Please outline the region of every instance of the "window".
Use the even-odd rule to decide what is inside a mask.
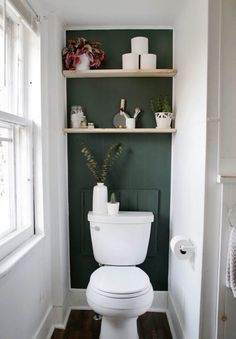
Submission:
[[[31,36],[34,34],[29,28],[24,19],[14,6],[14,0],[10,1],[0,0],[0,113],[0,260],[6,256],[30,237],[34,234],[33,177],[33,166],[32,125],[29,102],[32,101],[32,91],[29,87],[30,82],[30,56],[32,53],[30,49]]]

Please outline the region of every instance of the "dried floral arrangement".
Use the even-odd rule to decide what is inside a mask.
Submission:
[[[85,54],[89,57],[90,61],[90,67],[94,67],[96,68],[100,67],[101,63],[104,59],[105,55],[104,51],[101,48],[101,43],[96,41],[90,41],[82,37],[75,40],[68,40],[67,43],[66,47],[62,49],[63,68],[67,70],[74,70],[76,69],[76,65],[80,63],[80,55]]]
[[[124,147],[120,143],[118,144],[114,144],[109,147],[104,157],[104,159],[101,165],[101,167],[98,163],[89,147],[87,146],[83,143],[81,147],[81,152],[85,158],[87,163],[87,165],[94,177],[96,178],[97,182],[105,182],[110,171],[115,161],[119,158],[122,153],[124,149]]]

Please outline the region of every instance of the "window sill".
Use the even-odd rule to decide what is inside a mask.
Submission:
[[[44,237],[44,235],[34,235],[27,241],[16,249],[16,250],[0,261],[0,278],[1,278],[8,274],[22,258],[36,246]]]

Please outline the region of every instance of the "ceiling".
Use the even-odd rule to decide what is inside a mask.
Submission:
[[[121,27],[137,26],[141,27],[146,26],[173,26],[175,19],[180,13],[186,3],[193,0],[115,0],[101,0],[97,1],[93,0],[31,0],[31,2],[35,3],[39,1],[45,11],[51,14],[57,15],[64,23],[71,27],[76,26],[95,27],[93,26],[108,27]]]

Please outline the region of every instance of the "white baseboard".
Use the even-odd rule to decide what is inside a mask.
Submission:
[[[50,306],[47,311],[39,326],[39,327],[34,336],[33,339],[44,339],[49,337],[49,334],[52,334],[53,315],[53,306]]]
[[[181,323],[179,319],[178,315],[176,311],[176,307],[175,306],[172,298],[170,293],[168,293],[168,301],[167,312],[166,312],[169,324],[173,339],[185,339],[185,337],[182,328]]]
[[[86,295],[86,290],[84,289],[70,289],[69,292],[69,297],[68,297],[70,309],[85,309],[83,310],[90,309],[90,308],[87,302]],[[150,311],[153,312],[166,312],[168,303],[167,300],[168,291],[154,291],[154,298]]]
[[[76,309],[85,310],[89,310],[90,308],[87,302],[86,297],[86,289],[70,289],[68,295],[67,299],[63,307],[59,306],[53,306],[49,307],[33,339],[50,339],[55,328],[65,329],[71,310]],[[168,291],[154,291],[154,299],[151,307],[149,311],[152,312],[165,312],[167,315],[173,339],[185,339],[183,333],[176,311],[176,310],[171,297],[168,293]]]
[[[55,328],[58,328],[65,329],[70,313],[71,310],[68,304],[68,296],[67,296],[64,302],[64,306],[50,306],[47,311],[39,326],[39,327],[34,336],[33,339],[50,339]]]

